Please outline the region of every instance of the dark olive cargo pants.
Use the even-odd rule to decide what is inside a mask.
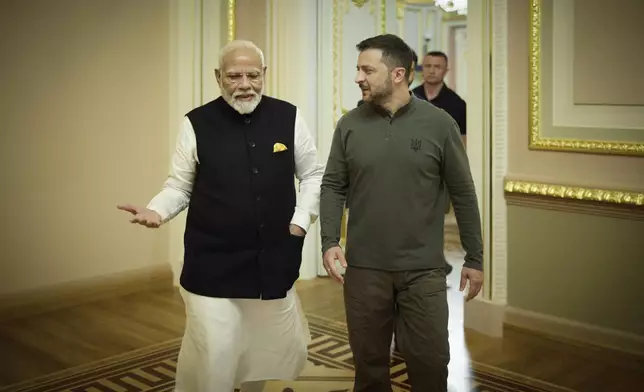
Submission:
[[[446,274],[443,268],[417,271],[391,272],[362,268],[350,267],[345,271],[344,297],[350,345],[354,356],[356,375],[354,392],[391,392],[390,371],[390,348],[392,336],[395,328],[397,345],[405,359],[410,383],[414,392],[446,392],[449,357],[448,326],[448,308],[446,294]]]

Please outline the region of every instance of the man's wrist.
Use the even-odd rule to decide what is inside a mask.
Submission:
[[[330,241],[332,242],[323,243],[322,248],[322,254],[323,254],[329,249],[334,247],[338,247],[340,246],[338,242],[336,241]]]
[[[464,268],[468,268],[480,271],[483,271],[483,266],[481,262],[478,262],[466,261],[463,266]]]
[[[293,223],[291,223],[289,227],[289,230],[292,235],[300,236],[304,237],[307,233],[305,229],[304,229],[298,225]]]
[[[291,225],[294,225],[298,227],[306,233],[308,232],[309,227],[311,223],[311,218],[309,214],[305,212],[302,212],[298,210],[294,214],[290,222]]]

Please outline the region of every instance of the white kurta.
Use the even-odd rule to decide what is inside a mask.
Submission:
[[[186,305],[186,329],[178,359],[175,392],[232,392],[234,387],[248,381],[275,380],[288,380],[297,378],[305,366],[307,358],[307,347],[310,342],[310,332],[295,289],[291,289],[284,299],[266,301],[251,299],[226,299],[202,297],[181,289],[181,294]]]
[[[301,310],[297,294],[293,288],[284,299],[275,300],[211,298],[196,295],[181,289],[187,316],[185,333],[177,365],[176,392],[232,392],[234,386],[247,381],[296,378],[306,363],[309,334],[305,317]],[[199,162],[195,132],[188,117],[184,117],[172,159],[171,171],[162,189],[146,207],[157,212],[166,223],[188,207]],[[320,186],[324,168],[318,161],[315,143],[299,108],[296,113],[294,128],[294,150],[295,176],[299,181],[299,191],[296,204],[290,222],[307,231],[318,215]]]

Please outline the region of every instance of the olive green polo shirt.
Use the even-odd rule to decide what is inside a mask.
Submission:
[[[458,223],[462,245],[466,253],[464,266],[481,270],[483,255],[480,214],[475,190],[466,153],[457,124],[446,112],[425,101],[412,97],[410,102],[392,115],[370,103],[362,105],[345,114],[337,124],[321,187],[320,214],[322,252],[339,244],[342,213],[345,206],[349,209],[346,255],[349,266],[395,271],[441,268],[445,265],[444,248],[444,223],[446,204],[445,189],[449,194]]]

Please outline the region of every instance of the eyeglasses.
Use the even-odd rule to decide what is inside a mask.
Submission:
[[[264,75],[260,72],[250,72],[246,73],[236,72],[226,73],[225,77],[229,83],[233,84],[240,83],[243,79],[245,77],[252,83],[260,81]]]

